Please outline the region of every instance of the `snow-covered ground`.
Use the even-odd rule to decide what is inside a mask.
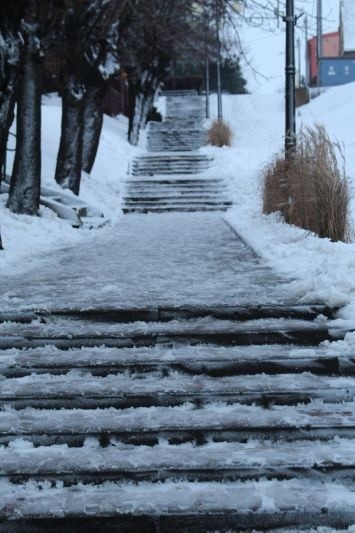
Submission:
[[[333,243],[326,239],[321,239],[301,229],[284,224],[277,216],[265,216],[261,214],[261,172],[265,164],[274,154],[282,150],[284,126],[283,118],[284,100],[282,95],[255,95],[226,97],[224,101],[224,114],[234,132],[233,147],[221,149],[207,147],[205,150],[215,155],[214,171],[222,169],[223,174],[231,181],[235,206],[227,215],[235,228],[274,269],[295,279],[294,287],[302,302],[303,296],[335,306],[347,306],[340,312],[341,324],[355,329],[355,244]],[[355,141],[351,126],[355,119],[355,112],[353,102],[355,91],[355,83],[331,89],[307,105],[299,109],[297,113],[298,127],[319,124],[325,125],[332,138],[339,141],[343,146],[347,165],[351,194],[351,218],[355,221]]]
[[[41,217],[18,216],[5,209],[6,195],[0,193],[0,220],[2,241],[5,249],[0,256],[1,272],[26,269],[28,259],[38,255],[50,253],[53,249],[84,240],[92,231],[74,229],[66,222],[57,218],[56,214],[42,206],[40,211]],[[128,124],[126,117],[112,118],[105,116],[104,125],[97,158],[91,176],[83,175],[80,197],[89,204],[99,208],[112,224],[116,223],[121,214],[120,205],[120,184],[126,175],[128,170],[130,161],[134,155],[142,151],[142,149],[133,147],[126,141]],[[59,147],[61,112],[61,100],[55,95],[43,96],[42,133],[42,184],[53,189],[58,187],[54,179],[57,152]],[[8,153],[8,170],[12,167],[13,152]],[[9,148],[14,148],[14,139],[10,137]]]
[[[287,226],[276,216],[264,216],[261,212],[260,172],[266,162],[283,147],[283,127],[284,99],[280,93],[264,95],[256,94],[224,97],[224,113],[234,132],[233,147],[220,149],[209,147],[201,149],[214,155],[215,163],[209,172],[214,175],[224,176],[230,180],[235,206],[227,216],[237,230],[275,270],[294,279],[294,288],[301,301],[305,298],[345,307],[340,314],[341,325],[355,328],[355,244],[333,243],[325,239],[320,239],[299,228]],[[41,208],[41,218],[12,215],[5,207],[5,195],[0,195],[0,218],[5,249],[0,255],[2,271],[23,271],[40,254],[48,254],[55,248],[84,241],[93,231],[72,229],[65,221],[61,221],[48,209]],[[142,151],[142,147],[132,148],[126,140],[126,118],[106,118],[98,158],[91,177],[84,177],[81,192],[82,198],[101,209],[112,221],[112,225],[120,222],[120,184],[125,177],[132,157]],[[332,137],[338,139],[344,146],[352,196],[352,215],[355,220],[355,142],[351,126],[355,121],[354,97],[355,83],[345,86],[331,89],[297,112],[298,125],[324,124]],[[43,104],[43,183],[55,187],[53,176],[58,142],[60,119],[59,99],[45,97]],[[216,100],[212,97],[212,110],[216,109]]]

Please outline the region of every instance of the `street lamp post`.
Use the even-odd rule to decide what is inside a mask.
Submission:
[[[217,0],[215,5],[216,9],[216,29],[217,51],[217,58],[216,62],[217,70],[217,111],[218,121],[222,122],[223,118],[222,103],[222,95],[221,72],[221,52],[220,29],[220,21],[221,17],[220,0]]]
[[[309,82],[310,78],[309,65],[308,45],[308,20],[307,16],[305,16],[304,23],[305,43],[305,67],[306,77],[305,75],[307,89],[308,87],[309,89]]]
[[[208,54],[207,50],[206,52],[205,59],[205,80],[206,100],[206,118],[209,119],[210,117],[210,76],[209,72],[210,68]]]
[[[323,31],[322,26],[322,0],[317,0],[317,83],[318,89],[320,89],[321,83],[321,76],[320,61],[322,57],[323,53],[323,39],[322,35]]]
[[[286,157],[296,150],[296,129],[295,106],[295,27],[297,19],[296,20],[294,9],[294,0],[286,0],[286,14],[284,18],[286,25],[286,66],[285,70],[286,74],[286,95],[285,146]]]

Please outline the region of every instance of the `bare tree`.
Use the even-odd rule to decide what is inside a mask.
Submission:
[[[201,24],[203,16],[201,10],[197,8],[197,3],[190,0],[131,0],[127,7],[120,34],[120,45],[121,61],[128,76],[130,91],[129,141],[134,145],[138,144],[139,131],[145,124],[148,113],[151,107],[157,90],[161,82],[168,76],[171,71],[175,60],[187,53],[194,55],[201,53],[201,45],[203,41],[201,34]]]
[[[4,0],[0,0],[0,5],[0,168],[2,168],[6,152],[6,148],[9,129],[13,121],[14,116],[15,96],[16,85],[18,66],[20,61],[21,41],[19,33],[21,21],[23,17],[26,2],[20,0],[14,4]]]
[[[17,98],[17,128],[16,151],[11,180],[8,207],[15,213],[34,215],[38,214],[39,205],[41,174],[41,105],[42,83],[42,60],[44,52],[56,41],[56,31],[61,12],[61,2],[57,0],[28,0],[20,30],[23,43],[19,71]]]
[[[73,0],[67,2],[68,9],[65,16],[63,37],[65,45],[66,68],[64,85],[62,93],[63,108],[61,138],[55,177],[56,181],[64,188],[68,188],[75,194],[79,194],[82,168],[87,172],[91,171],[95,158],[102,126],[102,100],[107,80],[118,75],[119,70],[118,53],[117,49],[118,39],[118,19],[123,0],[84,0],[80,2]]]

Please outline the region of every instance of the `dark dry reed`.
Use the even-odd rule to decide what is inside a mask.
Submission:
[[[227,146],[231,146],[232,136],[232,132],[230,127],[225,122],[221,121],[215,120],[212,124],[208,132],[208,142],[214,146],[220,147]]]
[[[318,126],[313,129],[308,128],[299,133],[296,152],[286,159],[282,156],[278,156],[264,169],[263,178],[263,212],[267,214],[274,212],[280,212],[287,223],[296,225],[317,234],[321,237],[327,237],[334,241],[348,241],[350,237],[349,210],[349,192],[347,179],[345,173],[344,157],[340,145],[331,141],[324,127]]]

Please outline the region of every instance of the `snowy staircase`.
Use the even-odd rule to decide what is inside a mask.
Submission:
[[[202,146],[206,143],[206,134],[203,128],[204,108],[202,97],[189,93],[179,92],[166,97],[166,120],[161,123],[154,122],[150,124],[147,141],[148,150],[150,154],[138,157],[132,162],[131,175],[127,181],[123,197],[123,203],[122,208],[125,213],[138,213],[179,211],[224,211],[231,205],[226,184],[222,179],[203,176],[211,165],[213,158],[197,151]]]
[[[141,176],[170,175],[185,175],[201,173],[207,170],[210,166],[213,159],[205,154],[166,154],[162,154],[141,156],[133,161],[131,173],[133,177]]]
[[[202,99],[197,95],[182,95],[180,96],[176,95],[166,97],[166,119],[163,123],[155,122],[150,123],[148,133],[147,142],[148,150],[152,152],[173,151],[191,151],[196,150],[206,143],[206,135],[203,129],[203,121],[205,117]]]
[[[276,528],[346,527],[355,522],[355,361],[352,354],[318,346],[321,341],[342,336],[342,331],[330,331],[331,310],[320,306],[240,306],[217,308],[169,308],[69,311],[52,314],[0,315],[0,378],[0,531],[147,531],[151,532],[269,530]]]
[[[232,204],[228,198],[228,190],[223,180],[204,178],[195,174],[190,179],[185,175],[173,175],[145,177],[136,176],[127,181],[123,209],[126,214],[132,212],[137,213],[178,211],[222,211],[227,209]]]

